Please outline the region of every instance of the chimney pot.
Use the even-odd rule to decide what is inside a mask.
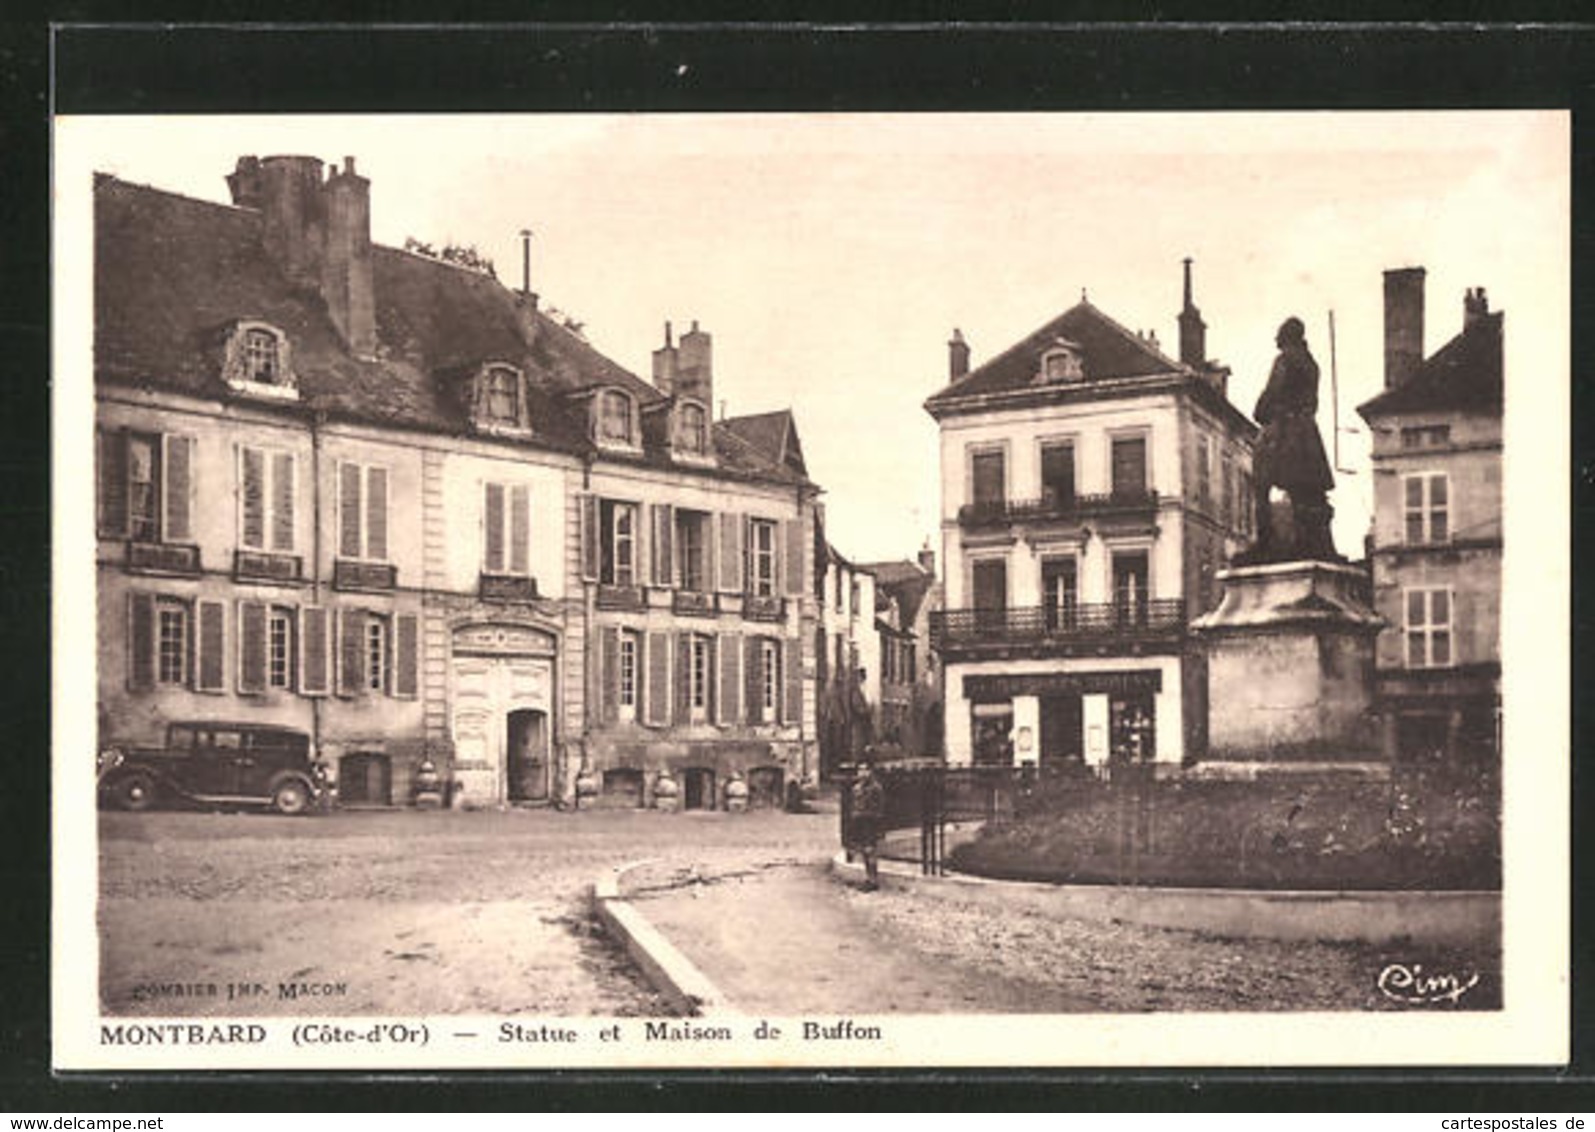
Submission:
[[[967,376],[969,369],[970,350],[959,329],[955,328],[948,343],[949,355],[949,378],[951,382],[956,382]]]
[[[1182,364],[1195,368],[1202,368],[1206,365],[1205,323],[1193,302],[1192,259],[1187,256],[1183,261],[1184,274],[1183,287],[1183,306],[1178,318],[1180,343],[1179,350],[1179,360]]]

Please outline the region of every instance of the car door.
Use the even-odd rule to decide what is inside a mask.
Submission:
[[[225,728],[214,728],[199,732],[199,742],[196,746],[190,775],[193,793],[216,797],[231,797],[239,794],[240,762],[244,756],[243,737],[237,729]]]
[[[240,795],[255,798],[267,798],[270,794],[270,780],[288,761],[288,737],[274,733],[245,732],[244,747],[239,760],[239,770],[236,791]]]

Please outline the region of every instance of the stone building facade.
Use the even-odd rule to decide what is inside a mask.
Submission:
[[[343,804],[405,804],[422,764],[431,762],[462,800],[485,805],[573,801],[583,774],[625,805],[651,802],[661,769],[708,768],[714,784],[694,800],[715,805],[732,776],[802,776],[812,768],[815,728],[811,601],[805,569],[815,501],[789,414],[712,421],[708,335],[694,328],[681,342],[689,363],[649,384],[597,352],[576,332],[482,269],[371,243],[368,184],[350,159],[329,171],[314,157],[241,158],[229,180],[231,205],[192,199],[102,176],[95,181],[95,355],[100,742],[159,743],[170,720],[256,721],[302,728],[337,773]],[[669,703],[620,737],[604,650],[622,627],[644,635],[631,692],[640,695],[704,672],[688,634],[713,640],[715,710],[709,721]],[[603,500],[629,501],[640,515],[708,515],[717,540],[687,564],[636,530],[631,584],[604,581]],[[775,718],[732,718],[730,690],[743,684],[728,638],[774,641]],[[739,566],[753,590],[733,586]]]
[[[1375,606],[1386,624],[1376,642],[1376,708],[1382,725],[1384,754],[1390,758],[1498,757],[1501,719],[1500,621],[1502,528],[1503,314],[1490,311],[1484,288],[1470,289],[1464,297],[1462,330],[1431,356],[1424,357],[1424,269],[1404,268],[1385,273],[1386,390],[1358,408],[1373,433],[1374,517],[1371,554]]]
[[[1100,765],[1115,757],[1175,766],[1201,758],[1206,746],[1206,671],[1186,627],[1221,597],[1216,574],[1249,537],[1253,424],[1226,398],[1227,372],[1205,356],[1205,325],[1192,301],[1187,262],[1179,361],[1164,355],[1153,336],[1129,331],[1085,299],[976,369],[969,368],[969,347],[956,331],[949,347],[949,383],[925,403],[940,426],[945,607],[930,622],[944,667],[946,752],[949,763]]]

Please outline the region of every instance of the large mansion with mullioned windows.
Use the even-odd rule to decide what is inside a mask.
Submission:
[[[956,330],[949,346],[949,382],[924,405],[940,426],[944,609],[931,615],[930,627],[943,663],[945,747],[949,763],[1058,766],[1102,764],[1117,757],[1172,766],[1199,759],[1206,749],[1207,683],[1204,657],[1186,630],[1191,620],[1214,607],[1222,594],[1218,573],[1251,536],[1251,458],[1256,426],[1226,398],[1228,371],[1205,356],[1205,324],[1193,304],[1187,261],[1178,360],[1164,354],[1154,336],[1128,330],[1085,299],[973,370],[968,345]]]
[[[159,743],[169,720],[252,721],[299,727],[336,771],[343,804],[406,804],[418,769],[427,762],[470,803],[566,801],[594,790],[609,804],[647,804],[659,793],[705,809],[723,804],[728,782],[742,781],[755,804],[781,799],[786,784],[816,771],[814,500],[790,413],[715,420],[711,338],[695,324],[677,340],[668,325],[648,382],[595,351],[577,331],[475,265],[372,244],[368,182],[348,159],[340,170],[310,157],[241,158],[228,178],[231,204],[205,202],[103,176],[95,181],[95,354],[100,742]]]

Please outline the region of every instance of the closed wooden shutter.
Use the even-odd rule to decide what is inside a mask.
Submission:
[[[650,506],[653,552],[654,585],[669,587],[674,586],[673,553],[673,510],[669,505],[658,504]]]
[[[1146,472],[1146,440],[1141,437],[1128,438],[1122,437],[1113,440],[1111,446],[1111,488],[1114,495],[1139,496],[1147,491]]]
[[[128,464],[126,431],[119,429],[104,429],[98,433],[97,464],[99,491],[97,516],[99,534],[108,537],[125,537],[128,529]]]
[[[601,723],[612,724],[618,722],[620,690],[619,630],[611,626],[600,629],[600,653]]]
[[[362,467],[356,464],[343,462],[339,469],[339,554],[346,558],[357,558],[361,556],[361,495]]]
[[[366,557],[375,560],[386,560],[388,556],[388,473],[386,468],[372,467],[367,471],[366,516]]]
[[[691,721],[691,693],[693,677],[692,634],[683,632],[676,635],[677,674],[674,700],[675,722],[679,725],[684,725]]]
[[[646,636],[648,673],[647,686],[647,722],[660,726],[668,723],[670,708],[670,636],[661,632],[648,632]]]
[[[738,723],[741,717],[742,685],[741,670],[742,651],[738,634],[722,634],[719,638],[717,650],[720,670],[719,693],[716,718],[723,726]]]
[[[226,651],[225,628],[225,602],[202,600],[197,603],[198,632],[197,636],[196,688],[201,691],[216,692],[225,691],[225,669]]]
[[[505,502],[503,485],[489,482],[485,487],[484,518],[484,567],[488,573],[503,573],[505,564],[504,529],[504,512]]]
[[[132,592],[128,596],[129,601],[128,662],[128,687],[133,690],[148,690],[155,685],[155,597],[150,593]]]
[[[301,639],[300,672],[300,693],[307,696],[327,695],[330,689],[331,645],[332,632],[329,610],[324,607],[303,607],[300,615]]]
[[[762,651],[760,638],[750,636],[745,638],[744,658],[744,717],[748,723],[757,723],[762,721],[762,688],[763,684],[761,666]]]
[[[255,549],[265,549],[265,473],[263,455],[259,450],[245,447],[239,450],[241,526],[240,536],[244,546]]]
[[[802,642],[800,638],[786,639],[783,662],[782,722],[789,725],[801,723],[802,718],[803,699]]]
[[[260,602],[241,601],[238,605],[239,664],[238,689],[239,693],[260,693],[266,689],[266,607]]]
[[[165,450],[165,513],[163,537],[167,542],[192,542],[191,507],[193,438],[169,435],[164,438]]]
[[[339,620],[339,690],[342,695],[351,696],[362,694],[365,690],[365,669],[364,646],[365,613],[358,609],[344,609]]]
[[[788,520],[783,523],[785,534],[785,593],[789,596],[800,596],[804,591],[804,572],[803,568],[805,544],[802,520]]]
[[[974,454],[971,459],[972,502],[976,504],[998,504],[1005,500],[1005,454],[999,450]]]
[[[277,453],[272,456],[272,488],[273,496],[272,549],[276,551],[292,551],[295,542],[294,535],[295,459],[291,453]]]
[[[510,540],[509,567],[511,573],[519,575],[529,574],[530,501],[528,488],[524,485],[513,485],[510,490]]]
[[[417,615],[413,614],[398,614],[394,621],[394,674],[393,693],[396,697],[414,699],[418,693],[419,640]]]
[[[719,529],[719,570],[718,587],[721,592],[734,593],[741,592],[744,587],[744,568],[742,542],[745,515],[731,513],[719,513],[716,517]]]
[[[581,577],[586,581],[596,581],[599,575],[600,563],[599,502],[596,496],[584,494],[579,497],[580,549],[580,565]]]

